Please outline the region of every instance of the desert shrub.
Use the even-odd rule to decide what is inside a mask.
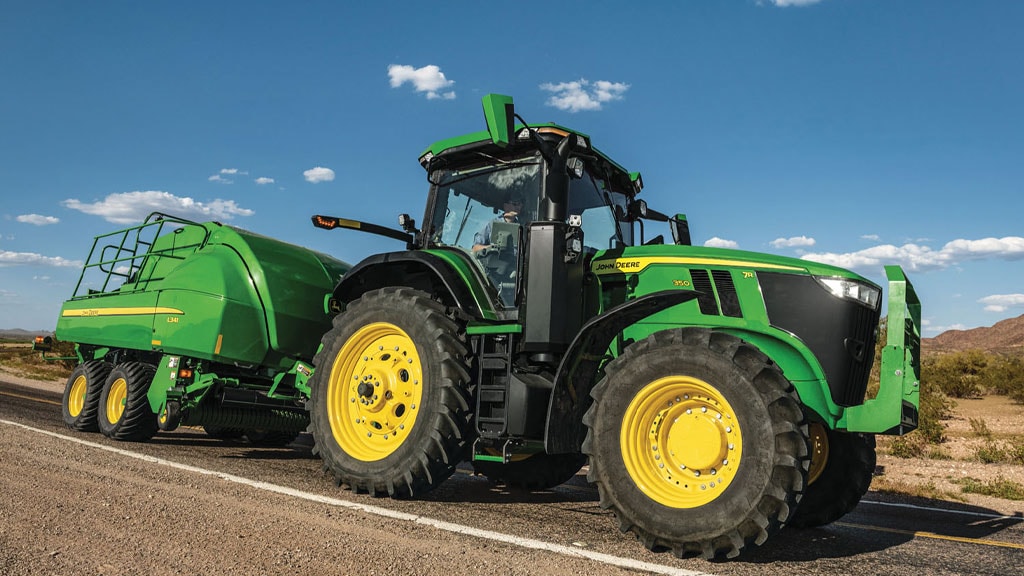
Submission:
[[[1006,395],[1018,402],[1024,403],[1024,358],[1013,356],[992,355],[986,368],[982,374],[982,384],[987,391],[998,394]]]
[[[946,394],[955,398],[967,398],[980,397],[985,383],[984,373],[989,363],[991,357],[980,350],[970,350],[968,351],[947,354],[925,359],[922,363],[922,378],[933,383]]]
[[[980,437],[990,440],[993,440],[993,433],[984,420],[979,418],[970,418],[969,421],[971,427],[974,433]]]
[[[984,482],[973,478],[968,477],[956,482],[961,485],[961,490],[965,493],[971,493],[996,497],[1011,500],[1024,500],[1024,485],[1001,477],[991,481]]]
[[[919,421],[917,433],[923,437],[927,443],[938,444],[944,440],[945,425],[940,421],[951,417],[955,402],[948,397],[943,391],[929,380],[922,378],[919,393]]]
[[[894,438],[889,443],[889,454],[895,457],[909,459],[926,457],[928,453],[927,447],[928,443],[925,437],[920,434],[911,434]]]

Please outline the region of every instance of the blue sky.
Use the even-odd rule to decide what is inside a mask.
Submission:
[[[354,232],[314,230],[308,217],[320,212],[392,225],[401,211],[421,218],[428,183],[415,158],[433,141],[484,128],[479,99],[489,91],[514,95],[518,112],[531,123],[553,121],[589,133],[598,148],[644,177],[646,201],[662,211],[687,213],[696,244],[736,247],[840,264],[881,282],[883,264],[904,265],[924,301],[925,334],[981,326],[1024,314],[1024,111],[1024,3],[1008,1],[876,0],[695,0],[672,2],[444,2],[62,2],[6,0],[0,23],[0,328],[53,329],[61,303],[72,291],[93,236],[138,222],[154,209],[200,220],[217,220],[326,252],[353,263],[370,253],[401,248],[393,241]]]

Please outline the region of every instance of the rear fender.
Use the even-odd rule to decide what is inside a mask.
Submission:
[[[360,262],[348,272],[334,290],[333,297],[343,306],[367,292],[385,287],[404,286],[437,295],[446,305],[458,308],[474,318],[499,319],[479,278],[474,274],[472,265],[453,252],[436,253],[432,251],[404,251],[373,255]]]

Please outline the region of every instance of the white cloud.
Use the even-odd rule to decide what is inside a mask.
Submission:
[[[273,178],[265,177],[259,177],[254,180],[257,185],[261,185],[272,184],[276,182]]]
[[[573,113],[581,111],[592,111],[601,110],[604,103],[622,99],[625,92],[630,88],[630,84],[605,81],[590,82],[582,78],[578,81],[558,83],[547,83],[539,85],[542,90],[555,93],[545,102],[550,106]]]
[[[1008,308],[1015,307],[1024,307],[1024,294],[1006,294],[1002,295],[992,295],[980,299],[979,302],[986,305],[984,310],[992,312],[1005,312]]]
[[[160,212],[195,220],[230,220],[237,216],[250,216],[254,214],[252,210],[239,207],[234,201],[218,199],[204,203],[188,197],[179,197],[164,191],[135,191],[131,192],[111,194],[102,200],[94,203],[84,203],[76,199],[67,199],[62,202],[62,206],[88,214],[100,216],[109,222],[119,224],[132,224],[139,223],[152,212]]]
[[[397,88],[408,82],[412,84],[416,92],[426,92],[427,99],[455,99],[456,95],[454,90],[443,91],[454,85],[454,81],[448,80],[437,65],[428,65],[417,69],[409,65],[399,65],[393,64],[388,67],[388,73],[391,87]]]
[[[335,172],[331,169],[318,166],[303,172],[306,181],[312,183],[316,184],[316,183],[333,181],[335,178]]]
[[[20,265],[34,265],[56,267],[72,267],[77,268],[83,265],[82,261],[72,260],[68,260],[62,257],[50,257],[41,255],[36,253],[4,251],[0,250],[0,267]]]
[[[946,326],[940,326],[938,325],[932,326],[930,322],[926,320],[922,321],[924,335],[933,336],[952,330],[961,331],[969,329],[966,325],[959,323]]]
[[[865,234],[867,235],[863,235],[859,238],[866,240],[873,241],[880,241],[881,239],[879,235],[875,234]]]
[[[241,172],[236,168],[225,168],[220,170],[220,174],[226,175],[247,174],[246,172]]]
[[[1024,237],[1006,237],[974,240],[957,239],[947,243],[937,251],[925,245],[910,243],[899,246],[889,244],[881,245],[850,253],[814,253],[802,255],[803,259],[825,263],[855,270],[874,270],[885,264],[898,264],[911,271],[927,271],[944,269],[967,261],[992,259],[1013,261],[1024,259]]]
[[[224,184],[232,184],[233,180],[222,177],[219,173],[209,176],[208,181],[213,182]]]
[[[31,224],[38,226],[42,226],[60,223],[59,217],[46,216],[35,214],[28,214],[26,215],[20,215],[15,218],[19,222]]]
[[[721,248],[738,249],[739,247],[738,243],[734,241],[730,240],[723,239],[716,237],[714,237],[704,242],[703,246],[706,247]]]
[[[798,236],[800,237],[782,238],[778,238],[770,242],[770,245],[775,248],[804,247],[814,246],[816,242],[814,238],[809,238],[805,236]]]

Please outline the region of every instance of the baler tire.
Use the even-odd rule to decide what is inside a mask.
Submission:
[[[528,491],[546,490],[563,484],[575,476],[586,462],[586,456],[581,454],[554,454],[538,453],[521,460],[515,460],[505,464],[487,461],[474,461],[473,466],[476,473],[485,476],[491,481],[513,488]]]
[[[99,432],[98,418],[100,398],[105,381],[112,368],[110,363],[100,360],[91,360],[78,365],[72,372],[67,381],[62,399],[62,412],[63,420],[68,428],[82,432]]]
[[[152,438],[158,432],[158,423],[157,414],[151,409],[147,395],[155,373],[155,366],[140,362],[126,362],[113,367],[104,384],[100,398],[98,423],[101,432],[106,436],[118,441],[144,442]]]
[[[758,349],[731,335],[698,327],[660,331],[630,346],[604,368],[605,376],[591,392],[594,401],[583,420],[589,430],[582,449],[591,458],[588,480],[597,486],[601,507],[615,512],[622,532],[632,531],[647,549],[658,552],[671,550],[677,557],[733,558],[750,545],[760,545],[787,522],[805,487],[810,450],[807,426],[797,392],[778,367]]]
[[[422,291],[401,287],[375,290],[350,303],[334,320],[334,326],[322,339],[322,349],[314,356],[315,371],[310,381],[311,396],[308,402],[315,453],[321,456],[325,469],[333,474],[336,483],[353,491],[395,498],[416,497],[435,488],[453,473],[457,464],[466,459],[475,434],[472,425],[469,352],[464,323],[455,312]]]
[[[790,525],[799,528],[810,528],[830,524],[853,510],[870,487],[876,464],[875,439],[873,434],[854,433],[829,430],[819,424],[818,436],[822,433],[827,446],[822,449],[816,447],[811,464],[813,470],[816,464],[823,465],[819,475],[810,481],[799,506],[790,521]],[[816,456],[827,459],[819,464],[815,462]]]

